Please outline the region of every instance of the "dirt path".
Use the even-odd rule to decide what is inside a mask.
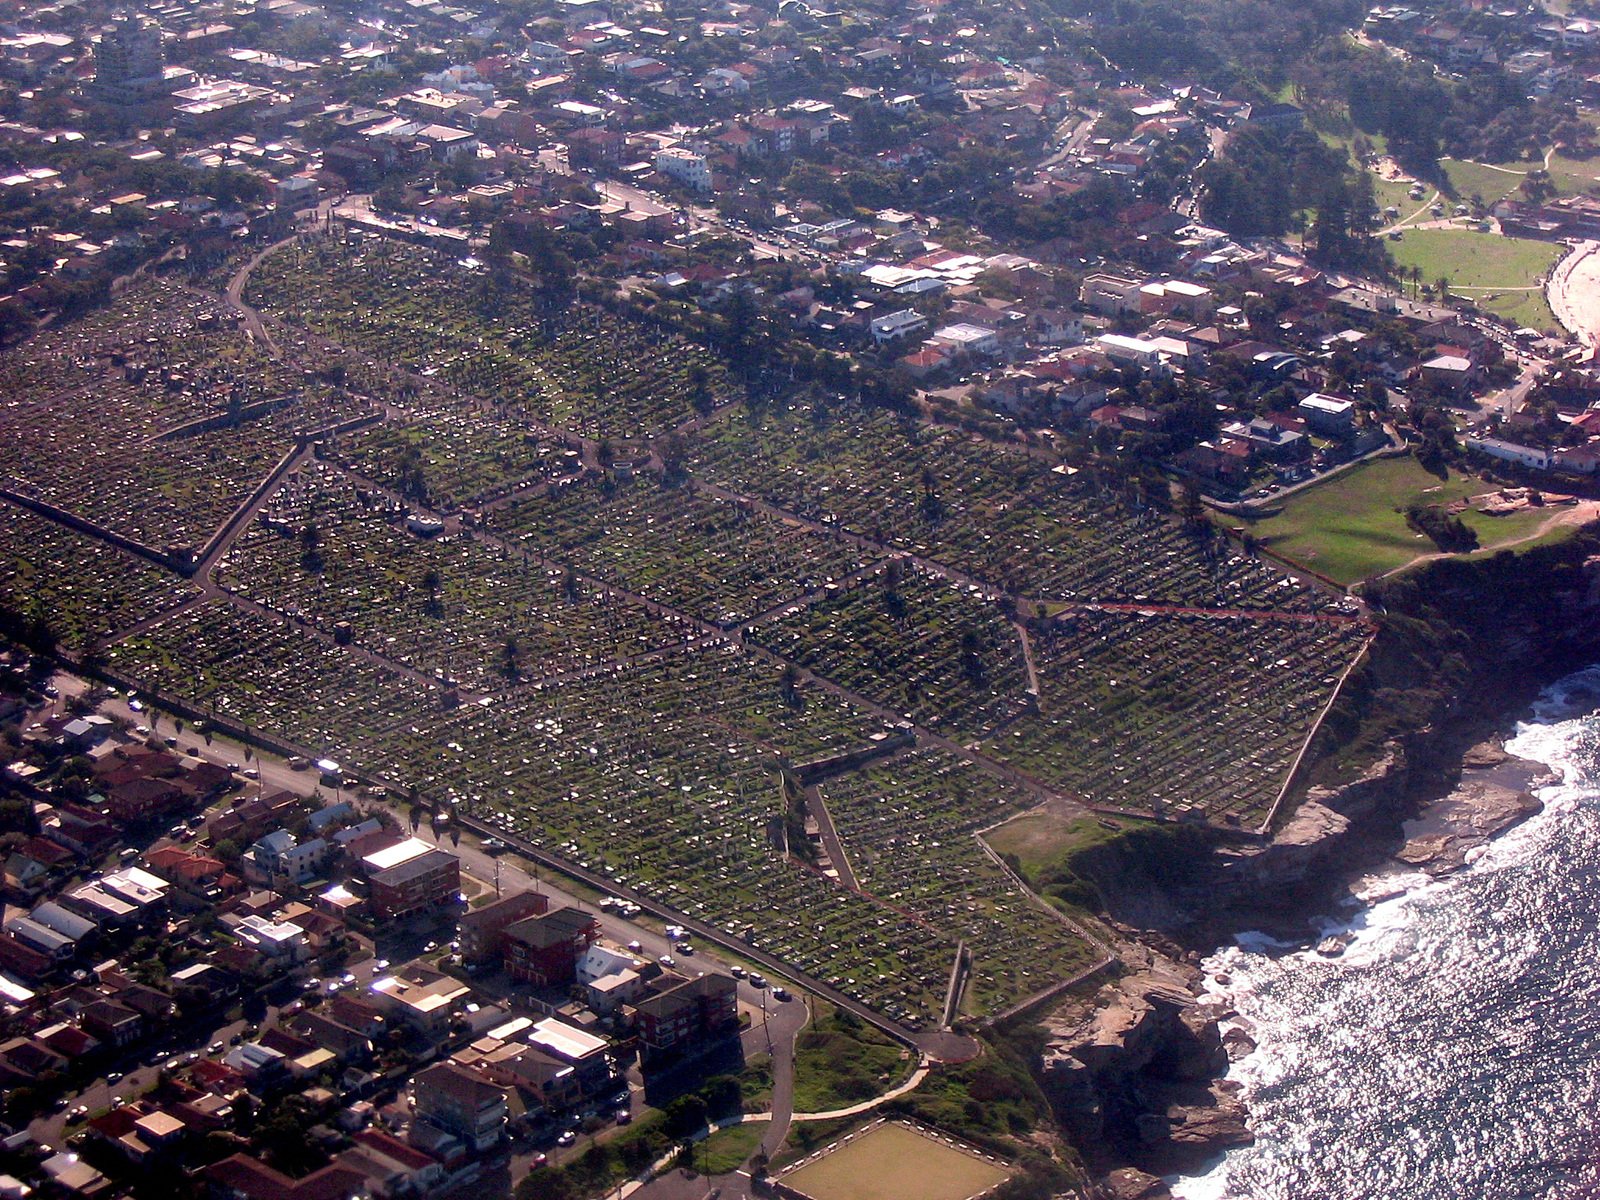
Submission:
[[[1512,540],[1485,547],[1472,553],[1476,554],[1491,553],[1514,548],[1537,540],[1559,528],[1582,525],[1600,518],[1600,501],[1582,501],[1571,507],[1555,511],[1532,532]],[[1379,578],[1386,578],[1411,569],[1419,565],[1447,558],[1462,557],[1456,553],[1446,552],[1436,552],[1421,556],[1383,573]]]

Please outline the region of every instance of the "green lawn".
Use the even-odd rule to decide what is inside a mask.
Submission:
[[[795,1061],[794,1111],[804,1113],[833,1111],[881,1095],[908,1073],[909,1057],[902,1047],[857,1018],[822,1001],[816,1001],[814,1021],[797,1039]]]
[[[754,1154],[767,1127],[765,1123],[749,1123],[717,1130],[694,1148],[694,1166],[703,1174],[709,1176],[722,1175],[737,1169]]]
[[[1586,160],[1574,159],[1559,154],[1552,157],[1549,169],[1553,181],[1561,195],[1600,191],[1600,157]]]
[[[1402,512],[1412,501],[1428,504],[1444,503],[1491,490],[1482,480],[1453,472],[1447,481],[1430,474],[1409,457],[1373,461],[1290,498],[1281,514],[1254,523],[1251,531],[1276,552],[1345,584],[1400,567],[1419,557],[1437,552],[1432,542],[1408,528]],[[1528,535],[1549,515],[1537,510],[1496,519],[1467,511],[1462,518],[1478,532],[1481,546],[1487,548]]]
[[[1537,165],[1532,163],[1489,164],[1446,158],[1439,162],[1458,198],[1464,202],[1476,194],[1487,204],[1492,204],[1520,186],[1526,173]]]
[[[1560,245],[1539,240],[1504,237],[1465,229],[1410,229],[1401,240],[1387,243],[1397,265],[1403,269],[1415,265],[1421,268],[1423,283],[1431,283],[1442,277],[1448,280],[1451,288],[1483,308],[1536,328],[1547,328],[1556,324],[1540,290],[1535,290],[1564,251]]]
[[[1070,854],[1112,840],[1120,831],[1108,828],[1098,819],[1085,817],[1069,820],[1048,810],[1022,814],[985,835],[985,840],[997,853],[1015,855],[1023,874],[1031,880],[1037,879],[1043,871],[1058,866]],[[1125,827],[1147,826],[1147,822],[1119,818],[1118,823]]]

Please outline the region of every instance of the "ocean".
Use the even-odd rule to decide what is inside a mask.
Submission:
[[[1539,791],[1545,810],[1486,846],[1472,864],[1452,877],[1388,876],[1333,932],[1352,938],[1337,958],[1248,933],[1205,963],[1211,992],[1235,1007],[1258,1047],[1230,1069],[1243,1085],[1257,1142],[1225,1156],[1208,1174],[1171,1181],[1174,1194],[1185,1200],[1544,1200],[1600,1196],[1600,711],[1600,667],[1552,687],[1507,744],[1511,753],[1549,765],[1562,782]]]

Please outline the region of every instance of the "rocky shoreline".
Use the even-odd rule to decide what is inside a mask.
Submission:
[[[1162,1200],[1171,1195],[1160,1177],[1202,1171],[1222,1152],[1254,1141],[1239,1086],[1224,1077],[1230,1063],[1256,1049],[1249,1030],[1231,1009],[1202,995],[1201,950],[1188,935],[1178,944],[1145,932],[1128,959],[1126,972],[1088,1000],[1066,1004],[1049,1016],[1039,1075],[1064,1129],[1078,1146],[1103,1146],[1101,1193],[1112,1200]],[[1358,894],[1367,904],[1383,897],[1383,877],[1420,871],[1439,877],[1470,865],[1490,840],[1543,809],[1533,791],[1553,780],[1547,766],[1509,755],[1496,737],[1473,745],[1460,756],[1453,786],[1420,803],[1397,828],[1373,829],[1378,810],[1391,806],[1398,788],[1410,792],[1417,784],[1397,747],[1357,781],[1339,789],[1314,789],[1291,822],[1266,846],[1219,851],[1217,875],[1206,886],[1227,888],[1224,934],[1209,920],[1200,945],[1224,945],[1238,929],[1264,929],[1276,937],[1310,946],[1334,909]],[[1244,895],[1289,897],[1252,909],[1240,903]],[[1332,938],[1320,952],[1337,955],[1345,946]]]

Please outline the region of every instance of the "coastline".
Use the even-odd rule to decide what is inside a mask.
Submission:
[[[1330,1063],[1328,1044],[1296,1027],[1314,1010],[1348,1030],[1359,1012],[1371,1013],[1376,1035],[1404,1028],[1403,1046],[1418,1026],[1393,1022],[1395,1011],[1407,1011],[1406,991],[1396,991],[1396,964],[1416,962],[1417,945],[1423,946],[1422,972],[1444,964],[1433,955],[1442,929],[1458,930],[1457,922],[1478,920],[1494,931],[1516,906],[1493,888],[1532,846],[1568,828],[1570,775],[1552,764],[1567,761],[1565,753],[1541,736],[1541,730],[1600,712],[1600,663],[1562,673],[1532,705],[1520,706],[1496,735],[1462,754],[1460,782],[1404,823],[1405,841],[1387,863],[1348,881],[1345,903],[1322,921],[1320,937],[1283,939],[1254,931],[1242,932],[1203,963],[1206,975],[1197,993],[1200,1004],[1222,1010],[1221,1037],[1242,1090],[1291,1078],[1300,1100],[1286,1113],[1282,1096],[1267,1100],[1264,1130],[1272,1131],[1272,1145],[1292,1156],[1303,1156],[1305,1146],[1284,1144],[1286,1118],[1327,1122],[1339,1088],[1313,1082],[1317,1066]],[[1237,1193],[1242,1178],[1223,1169],[1225,1146],[1196,1170],[1170,1173],[1161,1183],[1173,1190],[1144,1193],[1147,1200],[1170,1194],[1196,1200]],[[1502,987],[1520,979],[1517,964],[1530,926],[1513,924],[1507,940],[1485,939],[1481,968],[1492,975],[1499,967]],[[1353,1117],[1353,1128],[1371,1128],[1384,1110],[1370,1106]],[[1487,995],[1467,986],[1462,1002],[1479,1014]],[[1244,1169],[1244,1179],[1277,1156],[1271,1151]],[[1486,876],[1468,872],[1484,857],[1494,865]],[[1421,1088],[1419,1103],[1436,1101],[1441,1089]],[[1337,992],[1324,991],[1316,980],[1344,979]],[[1561,755],[1546,762],[1525,755],[1547,749]],[[1507,908],[1483,908],[1481,898],[1490,893]],[[1440,995],[1416,1014],[1440,1012]],[[1281,1186],[1296,1175],[1272,1174]],[[1508,1161],[1500,1169],[1517,1173],[1517,1161]],[[1530,821],[1526,835],[1508,836]],[[1256,1058],[1258,1036],[1266,1058]],[[1330,997],[1342,993],[1351,998],[1338,1003]],[[1261,995],[1276,997],[1263,1008]],[[1286,978],[1306,980],[1286,986]]]
[[[1434,881],[1465,870],[1495,841],[1544,809],[1533,792],[1556,778],[1547,764],[1509,754],[1504,746],[1544,692],[1573,670],[1548,677],[1538,671],[1508,682],[1492,710],[1478,709],[1394,747],[1366,774],[1337,789],[1312,789],[1295,815],[1266,847],[1217,851],[1224,866],[1203,886],[1228,888],[1229,898],[1176,942],[1159,932],[1128,930],[1147,950],[1087,1002],[1064,1006],[1049,1019],[1040,1075],[1063,1126],[1080,1146],[1102,1143],[1107,1152],[1097,1166],[1107,1195],[1119,1200],[1171,1200],[1173,1187],[1212,1170],[1227,1151],[1254,1143],[1244,1085],[1228,1077],[1230,1066],[1256,1050],[1252,1032],[1202,965],[1212,956],[1244,940],[1287,953],[1314,949],[1331,958],[1343,953],[1356,914],[1411,891],[1422,876]]]

